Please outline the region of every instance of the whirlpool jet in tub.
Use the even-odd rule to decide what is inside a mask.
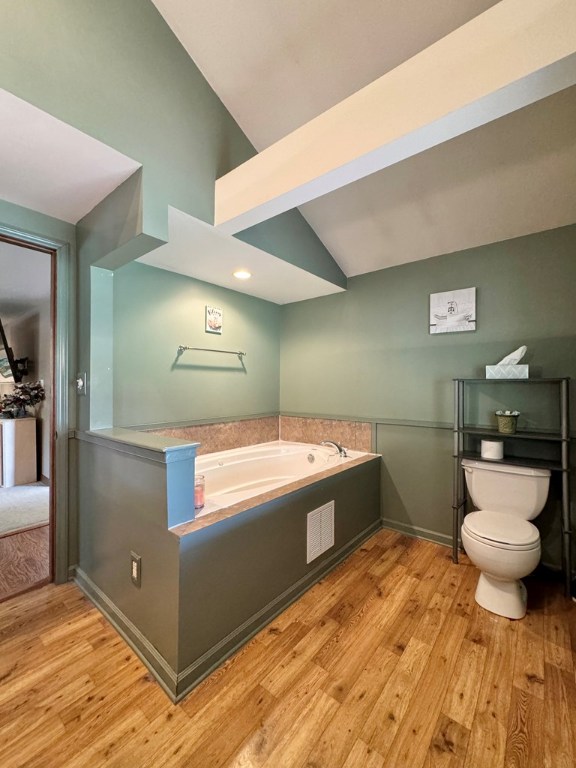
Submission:
[[[357,458],[368,455],[357,451],[347,451],[348,457],[341,457],[335,447],[293,442],[276,441],[247,447],[199,456],[196,460],[196,475],[205,475],[205,508],[196,511],[196,517],[202,516],[296,481],[316,474],[328,469],[345,465]]]

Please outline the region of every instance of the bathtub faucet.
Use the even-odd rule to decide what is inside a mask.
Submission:
[[[347,457],[347,453],[346,449],[336,442],[328,440],[327,441],[323,441],[319,444],[325,446],[330,445],[334,446],[337,450],[340,456],[344,458]]]

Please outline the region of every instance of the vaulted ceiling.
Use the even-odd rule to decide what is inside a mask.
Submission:
[[[576,87],[568,87],[465,133],[299,206],[302,213],[348,276],[511,238],[576,222]],[[246,0],[240,3],[205,0],[153,0],[198,67],[257,149],[262,151],[499,3],[492,0],[444,0],[432,4],[426,0],[370,0]],[[518,6],[518,28],[523,27],[522,2],[508,0],[508,7]],[[453,80],[448,76],[444,86],[450,90]],[[481,64],[490,69],[489,57]]]
[[[141,259],[147,263],[283,304],[343,289],[230,236],[243,230],[243,216],[219,222],[219,189],[231,176],[252,179],[250,194],[236,194],[241,203],[264,187],[258,175],[270,156],[277,158],[270,178],[281,187],[308,154],[309,165],[326,163],[326,188],[313,177],[299,186],[316,188],[295,203],[347,277],[576,223],[576,4],[571,0],[338,0],[153,0],[163,17],[260,154],[216,182],[216,228],[176,210],[169,212],[170,241]],[[6,118],[0,127],[1,198],[74,223],[139,167],[139,163],[0,88],[0,112]],[[361,156],[363,142],[382,129],[391,147],[413,143],[412,150],[366,167],[350,181],[333,184],[335,175],[345,176]],[[254,279],[241,285],[230,277],[232,263],[254,267]],[[359,158],[330,167],[334,155],[342,149]],[[0,300],[7,300],[8,263],[2,264]],[[490,81],[484,97],[467,98],[478,82]],[[438,125],[451,121],[461,126],[438,139]],[[194,244],[211,258],[190,261],[188,254]],[[419,120],[423,114],[423,129],[437,138],[418,143]],[[508,67],[510,89],[498,87],[498,73]],[[247,214],[266,218],[256,204]],[[364,119],[372,97],[371,125]],[[454,60],[469,68],[465,79]],[[280,204],[289,208],[291,189]],[[409,84],[409,95],[400,85]]]

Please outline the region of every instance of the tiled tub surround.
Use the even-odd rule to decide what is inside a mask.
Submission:
[[[169,526],[184,501],[192,503],[193,445],[180,444],[173,439],[126,430],[106,430],[77,434],[78,449],[88,470],[81,475],[79,487],[83,512],[80,522],[86,530],[75,580],[147,664],[170,697],[177,701],[288,605],[321,578],[381,526],[380,503],[381,458],[376,456],[362,456],[245,500],[188,523]],[[334,546],[307,564],[307,514],[334,501]],[[130,552],[142,557],[141,585],[131,583]]]
[[[145,431],[166,437],[171,437],[200,444],[198,451],[198,456],[272,441],[279,439],[279,425],[277,416],[269,416],[243,420],[160,428]]]
[[[368,452],[372,451],[372,424],[368,422],[353,421],[307,417],[285,416],[281,414],[279,434],[281,440],[318,444],[325,440],[333,440],[345,447],[357,451]]]
[[[365,422],[308,417],[280,416],[261,417],[232,421],[146,429],[149,433],[199,443],[198,455],[204,455],[281,439],[286,441],[318,444],[325,440],[333,440],[350,449],[365,452],[372,451],[372,424]]]

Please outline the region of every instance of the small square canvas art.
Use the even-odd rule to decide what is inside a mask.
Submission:
[[[430,314],[429,329],[431,334],[471,331],[476,330],[476,287],[432,294],[430,296]]]

